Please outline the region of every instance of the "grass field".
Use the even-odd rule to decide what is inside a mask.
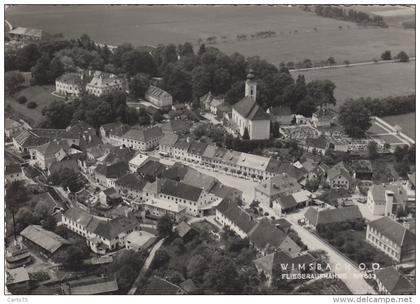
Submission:
[[[410,113],[406,114],[398,115],[382,117],[382,119],[388,123],[393,126],[395,125],[399,125],[404,133],[414,139],[415,139],[416,134],[415,130],[416,124],[416,114],[414,113]]]
[[[172,43],[195,42],[200,38],[205,39],[210,36],[217,36],[219,41],[215,46],[228,53],[239,52],[247,56],[257,55],[275,64],[284,61],[301,61],[308,58],[314,61],[326,60],[330,56],[334,56],[337,62],[341,63],[345,60],[352,62],[365,61],[380,57],[381,53],[387,49],[394,53],[404,50],[411,56],[415,55],[414,46],[415,32],[394,27],[386,29],[374,28],[359,28],[356,24],[317,16],[313,13],[305,12],[296,7],[274,6],[181,6],[174,7],[162,6],[53,6],[39,5],[35,6],[15,6],[7,9],[5,18],[15,26],[37,27],[53,33],[61,32],[68,37],[78,37],[85,32],[96,41],[111,44],[130,42],[134,45],[152,45]],[[262,39],[249,39],[245,41],[237,41],[236,36],[240,34],[250,35],[267,30],[276,31],[277,37]]]
[[[361,66],[357,66],[344,68],[303,71],[290,71],[295,78],[300,74],[304,75],[307,81],[323,79],[331,79],[336,85],[335,95],[337,100],[337,107],[349,98],[368,97],[381,97],[406,95],[415,93],[415,61],[407,63],[391,63]]]
[[[5,99],[5,106],[10,105],[14,111],[21,115],[23,119],[29,123],[33,126],[39,123],[43,119],[42,112],[41,114],[43,108],[52,102],[60,99],[50,94],[56,88],[52,85],[48,86],[35,86],[26,88],[18,92],[14,98],[6,96]],[[26,96],[28,100],[26,104],[20,104],[15,100],[20,96]],[[25,105],[32,101],[36,102],[39,105],[34,109],[30,109]]]

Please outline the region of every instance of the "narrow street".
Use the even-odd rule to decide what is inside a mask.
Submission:
[[[311,250],[322,250],[326,252],[329,258],[329,262],[332,272],[336,273],[339,278],[344,282],[353,294],[377,294],[374,290],[363,278],[362,272],[342,254],[334,248],[298,224],[298,219],[303,218],[304,211],[302,210],[299,212],[287,216],[287,220],[292,224],[292,228],[298,233],[302,240],[308,247]]]
[[[149,268],[154,258],[157,251],[162,245],[165,239],[161,239],[154,245],[144,263],[139,273],[138,277],[137,277],[128,293],[128,295],[134,295],[136,292],[141,279],[143,275]]]

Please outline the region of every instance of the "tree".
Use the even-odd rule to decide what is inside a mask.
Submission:
[[[409,60],[409,56],[403,51],[402,51],[395,57],[401,62],[408,62]]]
[[[317,106],[322,106],[330,104],[331,105],[336,105],[336,100],[334,96],[334,91],[336,87],[334,83],[329,80],[316,80],[308,83],[306,87],[308,97],[309,95]]]
[[[169,254],[164,250],[162,249],[158,249],[155,254],[151,267],[153,269],[157,269],[163,267],[169,262],[170,258]]]
[[[392,56],[391,58],[391,51],[389,50],[384,51],[381,55],[381,59],[384,60],[391,60]]]
[[[190,73],[185,72],[178,64],[170,63],[165,69],[163,79],[163,83],[164,89],[172,95],[176,101],[183,103],[189,102],[192,98],[192,84],[191,77]]]
[[[58,253],[56,259],[59,262],[65,267],[63,268],[72,269],[81,269],[83,266],[82,261],[89,256],[89,249],[84,241],[79,241],[76,243],[71,245]]]
[[[141,73],[139,73],[132,77],[129,83],[129,88],[130,94],[131,94],[137,98],[144,98],[146,92],[148,87],[149,87],[150,78],[147,74]]]
[[[46,106],[42,111],[42,115],[45,117],[46,123],[46,127],[52,128],[63,129],[69,126],[70,124],[75,110],[73,105],[70,103],[64,103],[60,101],[54,101]]]
[[[157,228],[158,234],[160,238],[164,238],[172,234],[173,230],[173,221],[171,217],[167,215],[163,215],[165,216],[160,217],[157,223]]]
[[[230,104],[234,104],[240,100],[244,97],[244,92],[245,86],[244,81],[238,81],[237,83],[236,81],[226,93],[225,97],[225,101]]]
[[[368,154],[368,158],[372,160],[376,158],[377,158],[378,154],[377,148],[377,143],[374,141],[370,141],[367,146]]]
[[[247,140],[251,139],[250,138],[249,132],[247,127],[245,127],[244,132],[242,136],[242,139]]]
[[[160,110],[156,110],[158,111],[154,112],[152,118],[153,118],[153,122],[158,123],[162,121],[163,120],[163,116]]]
[[[139,73],[143,73],[151,75],[155,75],[157,71],[153,58],[148,52],[137,50],[132,50],[124,53],[121,57],[121,65],[124,70],[130,75],[134,75]]]
[[[40,85],[44,85],[49,84],[52,77],[51,76],[49,70],[50,59],[48,55],[44,54],[31,69],[33,84]]]
[[[270,130],[271,135],[273,138],[277,138],[280,137],[280,133],[279,129],[280,127],[278,122],[276,121],[274,121],[270,123],[270,128],[271,132]]]
[[[34,224],[36,223],[36,219],[34,216],[32,211],[27,207],[23,207],[18,210],[18,211],[15,216],[16,228],[16,232],[18,233],[23,230],[23,229],[29,225]]]
[[[24,104],[28,101],[26,97],[27,96],[21,95],[23,96],[19,96],[17,99],[17,102],[20,104]]]
[[[237,267],[234,262],[231,258],[225,256],[221,256],[215,253],[212,257],[208,270],[205,274],[203,278],[203,285],[206,289],[215,291],[216,293],[225,294],[240,294],[242,291],[242,283],[238,274]]]
[[[57,226],[57,221],[54,216],[50,215],[41,221],[41,223],[42,227],[47,230],[51,231],[55,231]]]
[[[36,64],[37,60],[41,57],[41,53],[40,53],[36,44],[30,44],[18,49],[16,53],[16,66],[18,70],[22,71],[29,72],[32,67]]]
[[[212,90],[212,76],[209,68],[205,66],[198,66],[193,69],[191,74],[192,80],[192,91],[193,97],[197,99]]]
[[[17,92],[20,87],[21,87],[25,80],[23,74],[17,71],[10,71],[5,73],[4,77],[5,93],[9,95],[12,95]]]
[[[329,65],[333,65],[336,64],[335,58],[333,57],[329,57],[327,60],[327,64]]]
[[[359,138],[364,136],[366,131],[371,127],[370,112],[366,107],[364,103],[356,100],[348,100],[340,107],[338,119],[340,123],[344,128],[345,132],[350,136]]]
[[[192,256],[189,260],[186,268],[187,272],[187,276],[195,281],[201,281],[208,268],[208,259],[199,254],[197,254]]]

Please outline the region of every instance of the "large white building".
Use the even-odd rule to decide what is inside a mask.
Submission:
[[[66,73],[56,79],[55,84],[56,87],[55,92],[60,95],[68,97],[76,97],[80,96],[84,89],[83,74],[79,73]]]
[[[392,185],[374,185],[368,190],[367,201],[367,206],[369,211],[374,215],[390,216],[396,213],[399,208],[405,210],[408,199],[406,191],[402,186]]]
[[[165,108],[170,109],[172,105],[173,101],[172,97],[169,93],[158,87],[151,85],[150,85],[145,94],[145,99],[151,103],[158,108]]]
[[[123,80],[117,76],[113,74],[98,71],[94,72],[92,80],[87,84],[86,88],[87,94],[94,95],[98,97],[109,94],[116,91],[123,91]]]
[[[256,103],[257,89],[257,84],[252,73],[249,73],[245,85],[245,97],[234,105],[232,109],[232,120],[235,125],[237,130],[242,137],[247,129],[251,140],[261,140],[270,138],[270,122],[269,115]]]

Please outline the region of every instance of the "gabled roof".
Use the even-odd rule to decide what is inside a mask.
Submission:
[[[94,232],[99,224],[104,221],[97,218],[77,208],[70,208],[62,215],[65,217],[77,223],[83,227],[85,227],[87,231],[92,232]]]
[[[232,106],[234,110],[235,110],[243,117],[250,120],[269,120],[269,116],[250,96],[246,96],[241,100]]]
[[[406,190],[401,186],[397,185],[373,185],[371,189],[373,199],[375,203],[384,202],[386,201],[386,197],[387,193],[392,193],[395,201],[395,203],[400,204],[404,204],[402,203],[407,202],[408,198]]]
[[[123,162],[119,162],[108,166],[100,164],[96,166],[95,173],[96,173],[104,176],[108,178],[118,178],[122,176],[126,173],[128,172],[128,164]]]
[[[96,295],[114,292],[118,291],[118,286],[117,282],[115,278],[107,277],[99,277],[97,278],[93,278],[83,279],[75,281],[71,281],[64,284],[64,293],[72,295]]]
[[[297,202],[296,201],[292,195],[285,195],[281,193],[277,199],[276,198],[276,202],[280,205],[282,209],[286,209],[293,208],[297,206]]]
[[[186,151],[188,151],[189,147],[190,147],[191,143],[184,140],[179,140],[174,144],[174,148]]]
[[[45,137],[40,137],[25,129],[15,135],[14,139],[20,146],[25,147],[34,147],[42,145],[50,141],[49,140],[49,139]]]
[[[306,138],[306,144],[308,147],[312,147],[320,149],[326,149],[328,144],[328,141],[325,136],[321,136],[316,138],[312,138],[310,137]]]
[[[167,179],[163,184],[161,188],[161,193],[167,195],[175,197],[192,201],[198,201],[199,198],[202,192],[203,191],[199,188],[185,184],[185,183],[175,181]]]
[[[301,185],[297,182],[296,178],[291,177],[287,173],[283,173],[283,174],[272,177],[268,179],[257,185],[255,189],[271,197],[272,196],[282,193],[292,193],[301,190]]]
[[[163,136],[162,130],[159,127],[155,126],[154,127],[144,128],[132,128],[125,133],[122,137],[124,138],[131,139],[143,142],[147,142],[149,141]]]
[[[144,177],[149,176],[156,177],[162,174],[167,168],[167,166],[157,161],[152,160],[148,160],[150,161],[145,162],[141,167],[137,169],[137,173]]]
[[[117,237],[121,233],[126,232],[133,229],[138,226],[139,222],[133,217],[126,217],[122,216],[108,221],[99,223],[94,232],[96,234],[105,238],[106,239],[111,240]]]
[[[122,85],[122,79],[117,76],[113,74],[99,71],[95,71],[94,76],[88,85],[89,87],[102,88],[106,88],[112,86],[118,85]]]
[[[72,85],[82,86],[83,84],[83,78],[82,74],[70,72],[71,73],[66,73],[57,78],[56,81],[61,82]]]
[[[109,152],[111,153],[108,153],[103,161],[105,164],[109,165],[117,163],[122,162],[128,163],[130,160],[134,158],[137,152],[137,151],[132,149],[120,147],[115,147]]]
[[[193,229],[189,224],[184,221],[183,221],[177,225],[176,230],[179,236],[182,238],[189,233]]]
[[[107,124],[101,126],[100,128],[104,130],[107,133],[111,135],[120,136],[121,136],[125,133],[130,129],[130,126],[122,123],[120,122],[115,122]]]
[[[254,226],[248,234],[250,241],[254,246],[263,251],[270,250],[283,249],[287,252],[293,255],[297,254],[300,250],[299,246],[294,243],[287,235],[266,219],[263,219]]]
[[[163,126],[161,127],[163,132],[170,132],[174,133],[179,132],[186,130],[188,130],[190,126],[190,123],[187,121],[183,120],[179,119],[181,120],[171,120],[161,125]]]
[[[242,209],[229,199],[225,199],[217,206],[217,210],[230,220],[244,232],[247,233],[257,224],[252,217],[247,212]]]
[[[311,225],[317,226],[321,224],[329,224],[341,222],[350,221],[358,219],[362,219],[362,216],[358,207],[359,206],[351,206],[347,207],[332,209],[326,209],[320,210],[313,207],[309,207],[305,213],[305,217]]]
[[[62,149],[66,152],[69,148],[69,146],[67,142],[65,141],[53,141],[37,147],[35,147],[36,150],[44,155],[50,155],[55,154],[61,150]]]
[[[80,172],[77,161],[76,159],[67,159],[69,160],[64,160],[60,162],[56,162],[52,163],[49,169],[50,174],[53,174],[59,172],[63,169],[67,169],[71,170],[75,172]]]
[[[207,147],[208,144],[199,142],[197,141],[193,141],[189,147],[188,151],[189,153],[197,155],[202,156]]]
[[[341,162],[330,168],[327,172],[327,178],[331,180],[339,176],[340,175],[344,176],[347,180],[352,181],[352,178],[349,172],[342,162]]]
[[[162,178],[165,178],[177,181],[181,181],[190,169],[189,167],[180,163],[176,163],[171,167],[167,168],[166,170],[162,172]]]
[[[175,134],[169,133],[170,134],[165,134],[160,140],[158,145],[165,146],[173,147],[178,140],[179,138],[179,136]]]
[[[369,223],[367,225],[374,229],[387,238],[399,246],[415,246],[415,235],[410,231],[400,224],[394,221],[388,217],[383,217]]]
[[[176,295],[182,293],[182,291],[180,287],[162,278],[155,276],[154,275],[150,282],[147,286],[145,291],[145,295]]]
[[[239,158],[237,162],[237,165],[258,170],[265,171],[268,165],[270,159],[266,157],[252,154],[248,153],[241,153]]]
[[[8,32],[10,33],[8,34],[20,35],[25,36],[29,36],[33,37],[42,38],[42,37],[45,33],[43,30],[39,29],[30,28],[22,27],[17,27]]]
[[[163,97],[167,98],[172,96],[167,92],[160,88],[152,85],[150,85],[147,90],[145,94],[147,95],[151,95],[157,98],[161,98]]]
[[[138,191],[142,191],[147,182],[138,175],[137,174],[127,173],[115,181],[116,185],[121,187],[130,189]]]
[[[38,225],[29,225],[19,234],[24,237],[50,253],[55,253],[61,246],[70,244],[69,241],[54,233],[45,229]]]
[[[388,292],[393,295],[408,294],[415,294],[415,286],[404,276],[396,269],[392,266],[388,266],[390,267],[383,268],[375,272],[377,280],[385,287]]]
[[[194,169],[189,168],[186,173],[182,179],[182,182],[189,185],[199,188],[203,189],[204,191],[209,192],[218,181],[217,180],[217,179],[209,175],[203,173]]]

